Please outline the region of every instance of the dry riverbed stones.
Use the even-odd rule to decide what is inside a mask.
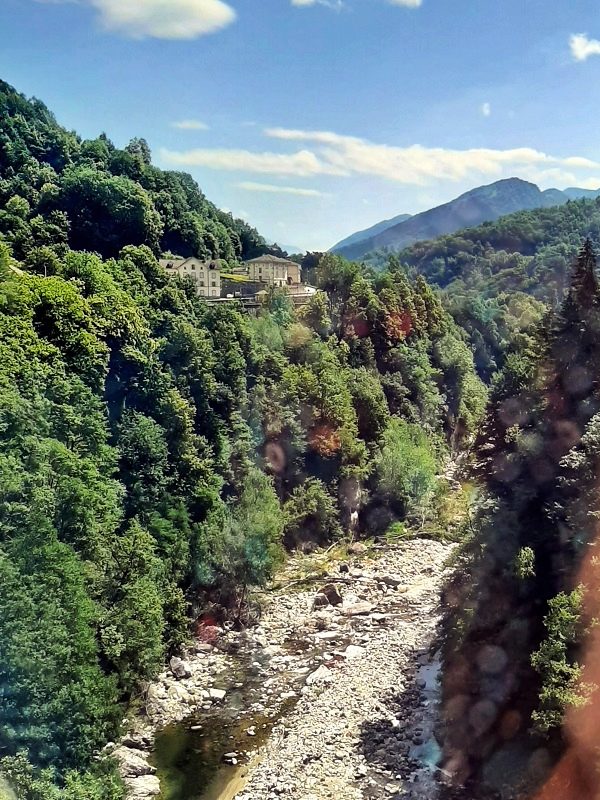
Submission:
[[[276,725],[250,772],[248,786],[235,796],[240,800],[326,800],[380,800],[397,797],[435,798],[435,778],[414,759],[415,749],[431,736],[435,713],[434,703],[418,688],[418,670],[426,663],[439,619],[438,603],[445,562],[452,547],[437,542],[417,540],[379,551],[371,558],[362,545],[339,572],[334,564],[330,579],[299,592],[293,581],[294,559],[285,570],[291,587],[270,595],[259,627],[243,633],[219,630],[213,638],[215,647],[199,643],[180,659],[172,659],[168,668],[147,691],[145,712],[136,719],[128,738],[138,743],[136,763],[140,768],[136,775],[122,768],[133,798],[151,797],[157,782],[152,767],[145,771],[137,759],[149,764],[150,744],[156,730],[193,714],[195,725],[202,711],[213,713],[227,706],[229,690],[221,676],[231,674],[241,651],[260,677],[260,693],[252,707],[239,712],[276,716],[282,709],[289,709]],[[255,729],[249,726],[247,752],[224,752],[224,764],[246,763],[253,748]]]

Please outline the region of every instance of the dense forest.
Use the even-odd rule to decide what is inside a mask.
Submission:
[[[28,100],[0,80],[0,233],[10,242],[13,255],[33,271],[52,268],[53,256],[61,257],[69,249],[93,251],[104,257],[116,256],[126,245],[147,245],[154,254],[169,252],[182,256],[194,255],[205,258],[218,258],[234,263],[241,258],[250,258],[268,250],[264,239],[246,223],[218,209],[209,202],[189,175],[178,172],[167,172],[152,166],[150,149],[144,139],[134,139],[123,149],[118,149],[103,133],[95,140],[85,140],[59,126],[50,111],[38,100]]]
[[[600,240],[600,199],[583,199],[570,201],[560,206],[517,212],[473,228],[467,228],[450,235],[416,243],[395,256],[412,273],[422,274],[428,281],[446,289],[453,297],[473,293],[479,297],[491,298],[505,292],[524,292],[544,302],[559,305],[568,286],[570,269],[583,240],[589,236],[594,241]],[[390,255],[380,253],[367,260],[375,267],[384,268]]]
[[[109,760],[96,758],[105,743],[116,736],[129,699],[188,638],[191,619],[209,604],[214,614],[244,617],[247,587],[266,583],[288,547],[327,543],[349,529],[399,537],[412,527],[438,536],[448,488],[438,476],[447,455],[475,434],[488,394],[475,368],[468,334],[457,325],[423,277],[410,282],[399,267],[378,275],[331,255],[313,265],[321,292],[298,314],[285,294],[273,290],[258,317],[245,316],[236,304],[208,305],[195,295],[192,284],[167,278],[156,258],[162,251],[217,256],[233,263],[265,246],[257,232],[210,205],[189,176],[156,170],[142,139],[119,151],[104,137],[89,142],[63,130],[39,101],[28,101],[3,84],[1,93],[0,186],[0,568],[3,576],[0,597],[0,771],[26,800],[117,800],[124,790]]]
[[[585,705],[589,693],[580,656],[592,598],[577,578],[600,508],[597,491],[600,421],[600,298],[592,242],[588,239],[572,272],[573,257],[588,234],[599,234],[600,204],[594,200],[516,214],[385,257],[378,268],[312,252],[303,259],[304,271],[321,290],[300,310],[283,291],[271,289],[255,317],[235,302],[210,305],[196,295],[191,281],[168,278],[156,259],[164,253],[220,258],[231,266],[268,249],[258,232],[210,204],[190,176],[156,169],[143,138],[119,150],[104,136],[88,142],[60,127],[43,104],[0,86],[0,771],[22,800],[122,800],[125,791],[113,763],[98,754],[117,735],[130,702],[189,638],[193,622],[204,611],[242,626],[254,614],[248,589],[267,584],[288,550],[329,544],[347,534],[384,537],[391,542],[413,535],[460,538],[445,634],[443,688],[446,768],[462,782],[481,783],[502,774],[518,748],[558,758],[566,742],[561,730],[565,712]],[[457,488],[443,477],[448,460],[459,456],[479,494],[471,513],[456,512]],[[514,781],[533,776],[514,768]]]
[[[593,557],[600,500],[598,492],[600,328],[600,295],[594,251],[588,239],[575,265],[566,297],[559,308],[548,314],[533,336],[521,340],[494,378],[487,415],[475,441],[473,471],[483,492],[469,533],[462,545],[456,573],[447,595],[454,610],[447,622],[444,677],[444,715],[447,764],[460,783],[470,782],[474,797],[482,785],[514,796],[537,786],[565,746],[577,739],[574,733],[597,710],[596,683],[589,679],[597,654],[588,651],[585,667],[583,657],[598,611],[597,559]],[[586,755],[592,743],[587,740],[554,790],[569,792],[571,797],[588,796],[595,767]],[[570,720],[570,732],[562,729],[566,714]]]

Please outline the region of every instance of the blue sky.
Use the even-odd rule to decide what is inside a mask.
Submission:
[[[255,224],[268,237],[309,248],[325,248],[349,233],[401,212],[413,213],[446,201],[476,185],[515,175],[549,186],[600,186],[600,136],[596,130],[600,107],[600,4],[593,0],[298,0],[2,0],[0,7],[0,76],[26,94],[42,98],[64,125],[89,138],[104,130],[119,147],[138,134],[149,141],[157,165],[191,172],[212,201]]]

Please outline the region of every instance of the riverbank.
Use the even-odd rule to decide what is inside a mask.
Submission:
[[[289,800],[353,800],[407,797],[435,798],[437,745],[433,736],[437,665],[433,647],[440,616],[438,605],[445,563],[453,547],[438,542],[417,540],[378,550],[357,549],[346,561],[327,563],[327,573],[307,584],[302,582],[307,574],[323,572],[324,554],[292,557],[279,579],[280,588],[267,594],[260,626],[242,633],[208,628],[181,661],[176,659],[148,690],[144,707],[116,752],[133,798],[158,797],[159,787],[165,800],[271,800],[274,796]]]

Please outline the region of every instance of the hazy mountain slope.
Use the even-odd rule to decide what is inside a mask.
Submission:
[[[563,190],[563,194],[567,196],[570,200],[583,199],[594,199],[600,196],[600,189],[593,190],[571,187]]]
[[[572,262],[585,238],[589,236],[596,242],[600,240],[600,198],[592,200],[576,200],[557,206],[517,212],[479,226],[465,229],[428,241],[417,242],[399,253],[399,260],[410,270],[422,274],[429,280],[459,293],[472,288],[483,295],[492,296],[502,292],[523,291],[545,301],[558,302],[562,296]],[[378,262],[383,265],[384,256]]]
[[[351,246],[375,236],[392,227],[408,220],[412,216],[409,214],[401,214],[391,218],[380,222],[374,225],[350,235],[337,243],[329,251],[338,253],[342,248]]]
[[[337,250],[339,254],[351,259],[362,258],[365,254],[381,249],[399,251],[417,241],[432,239],[438,236],[493,220],[516,211],[553,206],[567,201],[570,197],[556,189],[543,192],[535,184],[516,178],[510,178],[474,189],[445,204],[416,215],[369,238]],[[570,190],[583,192],[587,190]]]

